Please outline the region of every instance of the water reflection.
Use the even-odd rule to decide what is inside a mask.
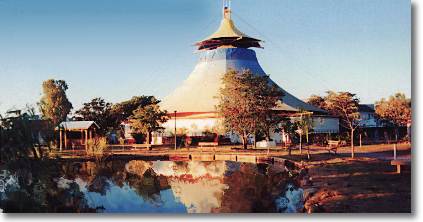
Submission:
[[[278,205],[280,197],[288,195],[286,191],[287,186],[295,187],[295,181],[285,169],[284,166],[278,165],[257,164],[226,161],[214,161],[210,162],[192,161],[184,162],[170,161],[114,160],[102,162],[31,162],[29,167],[24,170],[16,166],[8,166],[1,178],[4,182],[4,190],[0,190],[1,194],[1,207],[6,212],[151,212],[184,213],[255,212],[276,212],[281,211]]]

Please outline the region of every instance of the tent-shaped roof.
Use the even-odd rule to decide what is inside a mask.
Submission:
[[[196,43],[198,50],[209,49],[214,49],[221,46],[228,46],[248,48],[251,47],[261,47],[259,43],[261,40],[253,38],[245,34],[238,29],[235,25],[231,18],[231,11],[229,7],[224,7],[223,14],[223,18],[217,31],[205,39]]]
[[[99,126],[93,121],[67,121],[59,124],[59,125],[56,129],[60,128],[71,131],[74,130],[86,130],[92,127],[93,126],[97,128],[99,128]]]
[[[247,35],[243,33],[239,30],[236,27],[233,22],[230,18],[223,18],[217,31],[202,41],[204,41],[209,39],[226,38],[234,37],[239,38],[252,38]]]
[[[267,75],[259,64],[255,53],[252,49],[238,48],[219,48],[217,49],[204,51],[201,55],[199,63],[195,67],[193,71],[185,81],[169,95],[162,100],[161,107],[171,112],[175,110],[178,112],[214,112],[219,100],[217,98],[219,90],[222,86],[222,77],[227,71],[232,70],[240,71],[244,69],[248,69],[253,73],[257,75]],[[301,110],[309,111],[319,113],[327,113],[323,110],[313,106],[297,98],[279,86],[279,88],[283,91],[284,95],[281,99],[283,102],[273,109],[279,111],[294,112]],[[272,81],[273,84],[277,84]]]

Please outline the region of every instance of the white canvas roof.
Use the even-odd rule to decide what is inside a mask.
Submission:
[[[66,130],[85,130],[90,128],[94,125],[97,129],[98,128],[100,127],[93,121],[68,121],[60,123],[58,128],[62,128]]]
[[[179,112],[215,112],[215,107],[218,103],[217,95],[221,86],[221,79],[224,74],[231,69],[239,70],[248,69],[254,74],[261,75],[266,75],[257,60],[255,52],[251,49],[239,48],[219,48],[214,50],[204,51],[193,71],[183,83],[164,99],[160,105],[164,109],[170,112],[176,111]],[[304,102],[281,88],[285,95],[282,99],[282,104],[275,107],[275,110],[288,111],[297,111],[302,110],[325,113],[325,111]]]

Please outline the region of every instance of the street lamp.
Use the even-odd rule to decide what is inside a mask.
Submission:
[[[175,143],[177,143],[176,128],[176,115],[177,111],[175,109],[174,114],[174,148],[176,152],[177,144]]]

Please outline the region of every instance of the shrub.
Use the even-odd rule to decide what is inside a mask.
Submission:
[[[87,154],[92,155],[102,155],[107,148],[107,138],[105,137],[95,137],[97,138],[89,139],[87,142]]]

